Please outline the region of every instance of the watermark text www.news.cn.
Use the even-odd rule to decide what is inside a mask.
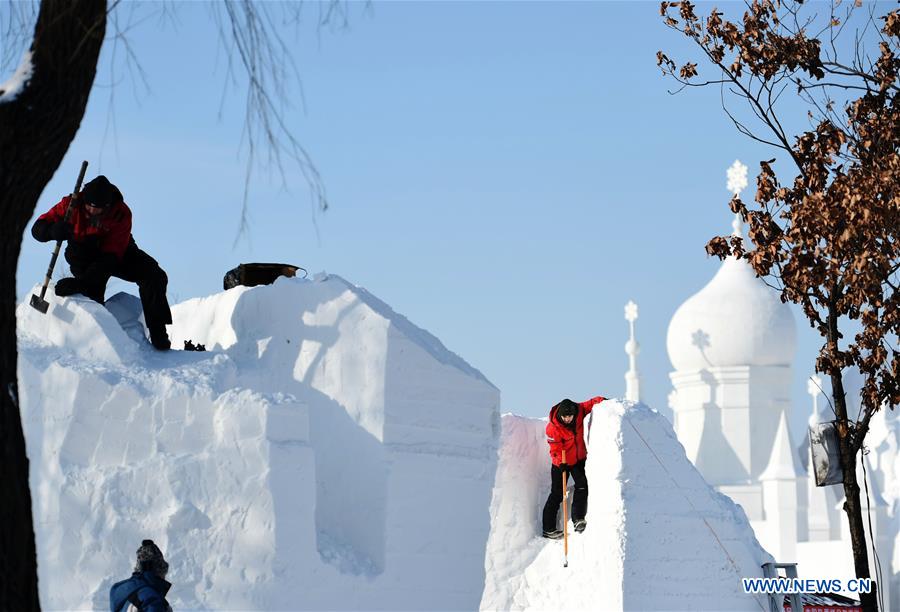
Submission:
[[[742,578],[743,593],[752,594],[768,594],[772,593],[785,594],[793,594],[838,593],[846,590],[851,593],[871,593],[871,579],[853,578],[845,580],[837,579],[807,579],[779,577],[777,578]]]

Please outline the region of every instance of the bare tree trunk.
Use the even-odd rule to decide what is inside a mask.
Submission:
[[[28,485],[28,466],[18,408],[16,378],[15,299],[15,282],[3,282],[0,286],[0,361],[0,460],[0,561],[0,610],[29,610],[38,609],[36,562],[32,525],[31,502]],[[0,239],[0,262],[5,278],[10,278],[6,273],[14,274],[21,240],[21,231],[18,238],[7,241]],[[1,215],[0,224],[6,227],[6,215]]]
[[[106,0],[42,0],[31,48],[33,75],[16,98],[0,105],[0,439],[0,604],[0,610],[39,610],[36,556],[28,477],[28,464],[18,404],[15,277],[23,233],[40,195],[60,164],[81,122],[93,83],[106,25]]]
[[[840,455],[842,464],[845,497],[844,510],[847,515],[853,555],[856,578],[870,578],[870,572],[860,498],[860,490],[856,474],[856,449],[848,422],[847,406],[841,371],[836,367],[831,375],[832,393],[838,425]],[[828,330],[828,351],[837,364],[838,340],[838,315],[833,300],[829,305],[827,318]],[[877,583],[871,594],[860,593],[862,607],[865,612],[877,612]]]

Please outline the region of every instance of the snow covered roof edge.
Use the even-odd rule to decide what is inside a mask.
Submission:
[[[378,298],[364,288],[354,284],[335,274],[328,274],[326,279],[340,282],[357,295],[361,301],[389,321],[412,340],[418,344],[439,362],[456,368],[488,384],[493,388],[498,389],[480,371],[472,366],[461,357],[448,349],[443,344],[436,336],[412,323],[409,319],[393,310],[389,305]]]

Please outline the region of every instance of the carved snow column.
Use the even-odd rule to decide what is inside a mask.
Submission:
[[[766,529],[768,533],[767,544],[775,550],[770,550],[776,559],[797,560],[797,541],[808,539],[807,506],[807,478],[797,459],[788,428],[786,416],[783,412],[780,418],[769,464],[759,478],[763,489],[763,501]]]

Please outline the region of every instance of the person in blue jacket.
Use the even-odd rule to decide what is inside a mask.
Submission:
[[[165,579],[169,567],[160,550],[152,540],[143,540],[141,545],[137,552],[137,561],[132,577],[116,583],[110,588],[110,612],[124,612],[130,603],[140,612],[172,612],[172,608],[164,597],[172,586]]]

